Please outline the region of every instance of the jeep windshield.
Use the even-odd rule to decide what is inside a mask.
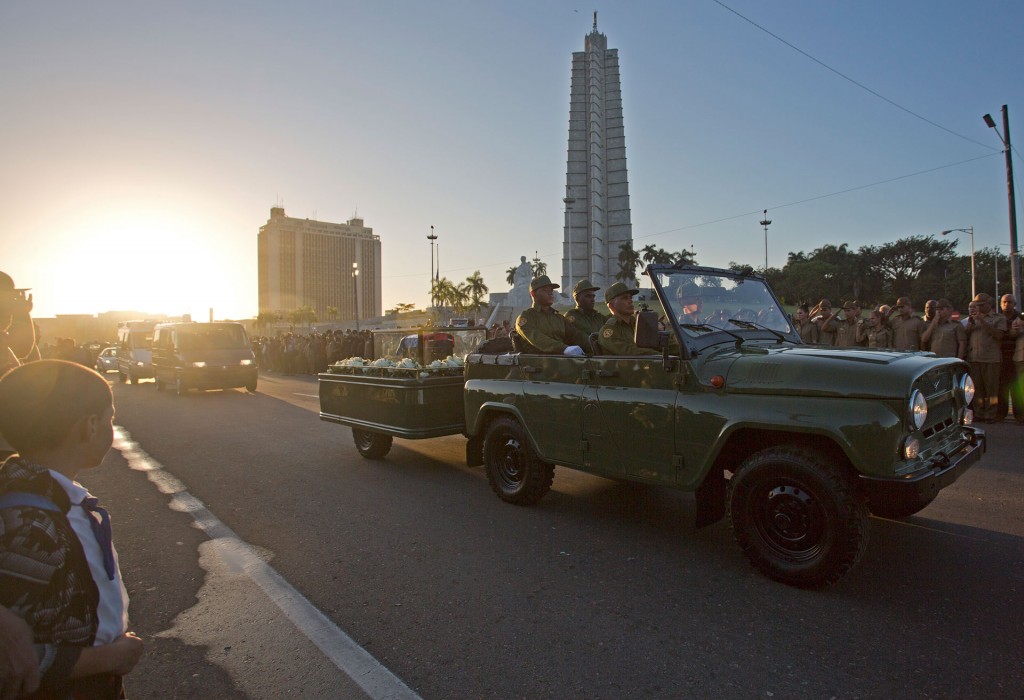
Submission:
[[[661,298],[667,315],[675,321],[684,337],[698,338],[725,331],[733,338],[738,334],[748,334],[751,339],[758,337],[795,340],[789,319],[762,278],[749,273],[694,267],[651,266],[648,272]]]

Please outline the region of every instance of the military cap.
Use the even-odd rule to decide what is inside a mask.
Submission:
[[[542,275],[533,279],[530,284],[530,290],[534,291],[543,287],[549,287],[559,288],[560,285],[553,283],[547,275]]]
[[[853,310],[857,309],[862,308],[860,303],[856,300],[849,300],[844,303],[842,308],[845,310]]]
[[[616,282],[606,289],[605,294],[605,299],[606,303],[611,301],[618,296],[625,293],[636,294],[640,291],[634,288],[631,288],[622,282]]]
[[[592,284],[589,279],[582,279],[574,286],[573,291],[574,296],[586,291],[596,290],[601,289],[597,286]]]
[[[8,291],[22,292],[30,290],[30,288],[16,288],[13,279],[8,275],[6,273],[0,272],[0,289]]]
[[[896,304],[898,306],[911,306],[911,302],[910,298],[906,297],[898,297]]]

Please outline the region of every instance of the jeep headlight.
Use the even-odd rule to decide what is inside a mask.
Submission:
[[[904,460],[909,461],[916,459],[920,453],[920,443],[915,437],[909,437],[904,440],[902,450]]]
[[[195,368],[202,368],[206,367],[207,362],[203,361],[196,361],[191,363],[191,366]]]
[[[252,359],[243,359],[239,361],[242,366],[250,366],[254,363]]]
[[[965,373],[960,379],[958,384],[958,388],[965,405],[969,405],[974,397],[975,393],[975,386],[973,381],[969,374]]]
[[[908,418],[916,430],[920,430],[926,422],[928,411],[927,402],[924,396],[919,390],[915,389],[911,394],[908,406]]]

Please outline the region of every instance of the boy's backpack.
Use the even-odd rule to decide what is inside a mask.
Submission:
[[[58,512],[63,512],[54,502],[42,495],[26,492],[9,492],[0,495],[0,509],[14,507],[32,507],[44,510]]]

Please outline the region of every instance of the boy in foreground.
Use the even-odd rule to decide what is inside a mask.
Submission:
[[[124,698],[121,677],[132,669],[142,655],[142,641],[126,629],[128,600],[110,538],[109,516],[75,479],[80,471],[98,466],[113,443],[113,407],[110,387],[99,374],[71,362],[44,360],[14,368],[0,379],[0,432],[18,452],[0,465],[0,604],[26,621],[31,629],[39,660],[41,688],[32,698]]]

